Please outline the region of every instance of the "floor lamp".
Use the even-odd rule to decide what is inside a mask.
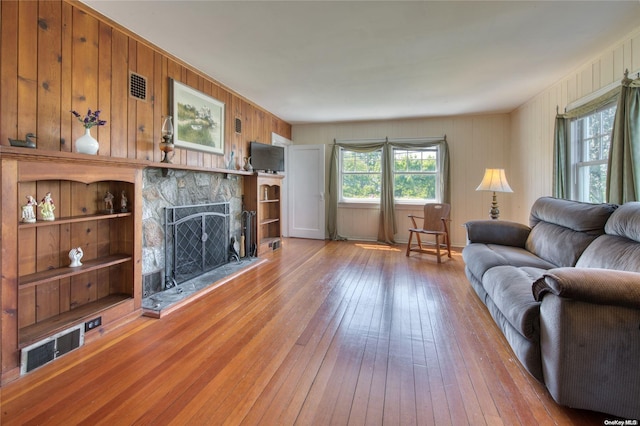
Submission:
[[[504,169],[485,169],[485,173],[481,183],[476,189],[476,191],[489,191],[493,192],[490,214],[491,219],[498,219],[499,215],[499,210],[496,196],[496,192],[513,192],[507,181],[505,174]]]

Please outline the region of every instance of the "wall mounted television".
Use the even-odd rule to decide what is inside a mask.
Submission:
[[[250,144],[250,149],[251,163],[254,170],[274,173],[284,171],[284,147],[264,144],[252,141]]]

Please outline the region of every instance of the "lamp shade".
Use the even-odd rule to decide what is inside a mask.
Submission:
[[[504,169],[485,169],[485,173],[481,183],[476,189],[476,191],[510,192],[513,192],[507,181],[505,174]]]

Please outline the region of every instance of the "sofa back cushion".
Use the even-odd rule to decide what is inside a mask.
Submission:
[[[616,210],[617,205],[611,204],[594,204],[547,197],[542,197],[536,201],[532,207],[530,215],[530,225],[532,229],[525,245],[526,249],[547,261],[559,267],[575,266],[579,258],[590,243],[604,233],[604,227],[612,213]]]
[[[640,243],[640,202],[630,202],[623,205],[619,206],[606,223],[605,228],[605,233],[611,235],[615,235],[627,238],[633,241]]]
[[[640,272],[640,202],[631,202],[620,206],[611,216],[605,226],[606,234],[599,237],[586,249],[575,266],[582,267],[613,269],[635,272]]]

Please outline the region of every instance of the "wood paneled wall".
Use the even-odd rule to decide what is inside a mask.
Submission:
[[[100,143],[99,155],[160,162],[161,154],[158,148],[162,117],[170,113],[169,102],[170,78],[180,81],[225,103],[225,152],[236,151],[235,159],[248,155],[248,141],[256,140],[270,144],[272,131],[290,139],[292,126],[194,69],[103,17],[79,2],[65,1],[4,1],[0,2],[0,51],[2,59],[0,66],[0,144],[9,145],[8,138],[23,138],[27,132],[37,133],[37,149],[60,151],[74,151],[73,141],[83,133],[83,127],[70,113],[72,109],[84,114],[89,109],[100,109],[107,124],[91,131]],[[177,149],[173,163],[201,167],[225,167],[224,156]],[[149,101],[139,101],[128,96],[129,70],[147,78]],[[235,133],[234,118],[242,119],[242,134]]]
[[[552,194],[553,146],[556,107],[561,111],[570,103],[578,100],[612,83],[622,80],[625,69],[636,72],[640,71],[640,25],[636,30],[619,42],[603,52],[594,55],[594,59],[575,70],[558,82],[533,98],[511,113],[512,124],[510,158],[511,168],[519,172],[508,179],[516,192],[509,207],[513,212],[515,220],[526,223],[531,206],[538,197]]]

